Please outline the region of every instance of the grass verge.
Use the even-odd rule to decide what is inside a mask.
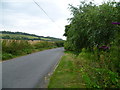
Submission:
[[[85,88],[85,84],[83,80],[82,81],[81,73],[79,73],[79,69],[77,68],[76,67],[74,60],[76,56],[74,54],[70,53],[65,53],[65,54],[62,58],[59,65],[56,69],[52,76],[51,75],[50,81],[48,87],[49,88]]]
[[[65,52],[65,54],[62,58],[60,62],[60,63],[51,77],[50,80],[48,87],[49,88],[120,88],[120,77],[118,72],[116,72],[114,68],[112,69],[109,68],[108,63],[109,65],[108,61],[106,64],[105,60],[109,58],[105,58],[101,53],[100,60],[98,61],[95,55],[90,52],[84,50],[77,56],[70,52]]]

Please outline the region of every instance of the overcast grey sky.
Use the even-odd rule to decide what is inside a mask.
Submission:
[[[75,6],[79,5],[80,1],[84,1],[82,0],[35,0],[45,11],[49,16],[53,21],[54,19],[54,23],[50,20],[40,8],[35,4],[33,0],[2,0],[0,3],[1,3],[0,8],[0,15],[3,15],[0,17],[0,21],[3,21],[1,22],[0,23],[0,30],[12,31],[16,31],[29,33],[38,35],[43,36],[50,36],[65,39],[65,37],[63,37],[64,31],[64,26],[68,24],[67,18],[70,18],[70,12],[68,8],[68,4],[73,4]],[[94,3],[100,4],[103,0],[94,0],[96,2]],[[108,1],[106,0],[104,0],[104,1]],[[115,0],[118,1],[120,0]],[[85,0],[87,1],[89,0]]]

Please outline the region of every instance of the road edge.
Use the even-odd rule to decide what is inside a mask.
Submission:
[[[59,60],[55,63],[57,64],[54,64],[54,66],[50,68],[50,72],[49,72],[44,76],[42,80],[44,82],[40,82],[39,85],[36,86],[36,88],[48,88],[48,83],[49,85],[50,78],[53,74],[59,65],[62,57],[64,56],[64,52],[61,56],[60,58],[59,56]]]

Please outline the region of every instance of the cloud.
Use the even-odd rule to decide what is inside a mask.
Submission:
[[[43,12],[39,7],[32,2],[28,1],[30,2],[17,2],[17,0],[12,0],[10,1],[12,2],[8,1],[2,3],[3,7],[2,10],[3,8],[3,21],[2,25],[4,25],[4,29],[10,31],[17,31],[31,33],[43,36],[51,36],[61,38],[65,38],[62,36],[64,32],[64,29],[60,30],[56,24],[57,21],[58,23],[58,20],[64,20],[64,18],[65,18],[63,14],[64,14],[63,11],[60,11],[60,7],[59,7],[52,2],[39,1],[39,2],[44,9],[48,14],[55,22],[54,23],[52,22],[51,21]],[[64,26],[65,25],[61,24],[62,26],[61,25],[62,29]]]
[[[0,22],[0,26],[4,27],[5,30],[12,31],[17,31],[30,33],[35,34],[42,36],[49,36],[61,38],[65,39],[65,37],[63,37],[65,26],[66,25],[68,24],[67,18],[70,18],[70,12],[68,8],[69,7],[68,4],[71,4],[75,6],[79,5],[81,0],[34,0],[43,8],[50,18],[48,18],[42,10],[35,4],[33,0],[2,0],[2,2],[0,6],[0,11],[2,11],[0,15],[3,15],[1,19],[0,17],[0,21],[4,21],[2,22]],[[99,3],[102,1],[100,0],[94,0]],[[49,19],[51,18],[54,22],[53,22]],[[3,29],[4,28],[0,28],[2,31]],[[88,1],[90,0],[86,0]]]

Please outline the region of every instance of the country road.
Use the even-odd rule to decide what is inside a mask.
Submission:
[[[34,88],[41,83],[45,75],[51,71],[51,70],[56,64],[60,59],[60,58],[64,53],[63,54],[64,48],[57,48],[55,49],[51,49],[35,53],[27,55],[28,56],[24,56],[17,58],[6,61],[2,63],[2,88]]]

